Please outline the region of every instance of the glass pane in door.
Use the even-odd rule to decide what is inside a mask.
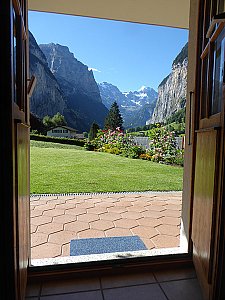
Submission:
[[[224,54],[224,45],[224,41],[225,29],[223,29],[223,30],[215,43],[214,50],[214,60],[213,77],[212,96],[210,108],[210,115],[212,115],[220,112],[221,110],[222,97],[223,79],[223,74]]]

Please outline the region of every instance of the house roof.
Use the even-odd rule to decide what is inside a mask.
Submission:
[[[45,12],[49,12],[79,16],[83,16],[113,20],[127,21],[141,23],[189,29],[189,14],[190,0],[123,0],[63,0],[46,0],[42,1],[32,0],[28,0],[28,6],[29,10]]]
[[[60,128],[64,128],[74,132],[75,132],[79,131],[75,129],[64,125],[60,126],[56,126],[52,127],[47,131],[49,131],[53,129]]]

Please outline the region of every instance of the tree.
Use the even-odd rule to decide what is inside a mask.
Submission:
[[[48,115],[43,118],[43,123],[46,127],[48,129],[52,127],[59,126],[67,125],[67,124],[63,115],[62,116],[59,112],[52,117],[48,116]]]
[[[108,129],[114,130],[118,127],[120,127],[122,130],[123,119],[120,113],[119,107],[117,103],[118,102],[114,102],[111,107],[107,116],[105,120],[105,128]]]
[[[67,124],[63,115],[62,116],[59,112],[52,117],[52,121],[55,126],[60,126],[67,125]]]
[[[47,116],[44,117],[42,123],[43,121],[43,123],[46,127],[47,128],[53,127],[54,125],[52,121],[52,118],[51,117],[47,115]]]
[[[32,113],[30,113],[30,120],[31,132],[34,131],[32,132],[36,131],[37,133],[44,134],[46,133],[46,129],[41,119],[36,115]]]
[[[94,139],[95,138],[96,138],[98,130],[100,129],[98,124],[94,122],[93,122],[90,129],[88,136],[88,137],[90,141]]]

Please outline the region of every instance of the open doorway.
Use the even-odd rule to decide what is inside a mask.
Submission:
[[[132,150],[143,151],[133,160],[116,155],[111,155],[106,152],[121,151],[118,147],[112,151],[112,147],[100,152],[82,152],[79,146],[52,144],[48,141],[48,147],[44,141],[31,141],[31,191],[33,195],[31,199],[31,209],[32,252],[42,256],[43,248],[47,256],[30,258],[46,258],[52,248],[54,253],[52,257],[70,256],[70,242],[73,238],[77,239],[134,236],[140,237],[146,248],[137,250],[151,250],[155,248],[175,248],[179,246],[182,187],[183,172],[181,166],[174,166],[174,158],[182,164],[183,138],[171,147],[175,140],[172,131],[183,132],[185,101],[186,86],[182,79],[187,77],[187,48],[179,46],[181,52],[174,56],[170,63],[170,75],[159,83],[161,94],[167,87],[170,91],[169,98],[180,100],[176,103],[178,107],[173,115],[169,115],[169,107],[166,107],[164,115],[160,110],[162,103],[156,107],[158,96],[154,88],[146,87],[137,88],[132,92],[119,91],[123,96],[119,107],[126,118],[126,127],[123,132],[119,131],[115,135],[123,137],[123,141],[132,140]],[[44,55],[39,54],[39,60],[46,60],[51,73],[50,78],[55,77],[57,83],[62,74],[57,74],[62,65],[58,64],[62,59],[58,56],[60,51],[64,51],[65,47],[53,44],[49,46],[42,44],[39,48]],[[85,112],[73,110],[64,107],[65,88],[71,88],[70,84],[63,78],[54,97],[59,100],[55,102],[50,118],[57,117],[58,110],[63,107],[67,120],[75,119],[77,127]],[[130,117],[141,115],[140,107],[144,101],[148,92],[152,92],[155,104],[150,116],[150,108],[147,109],[149,119],[143,125],[143,119],[138,123]],[[113,101],[104,93],[110,86],[104,82],[98,86],[105,101],[104,107],[97,101],[96,118],[107,111],[107,100]],[[166,139],[172,136],[165,153],[161,153],[162,147],[157,146],[158,139],[151,149],[148,142],[153,140],[153,134],[157,135],[162,134],[159,139]],[[49,130],[53,135],[66,134],[75,129],[70,126],[63,124]],[[31,64],[32,69],[32,59],[37,63],[35,55],[35,43],[31,35],[30,42],[32,47]],[[49,98],[45,98],[46,102],[38,106],[36,113],[47,108]],[[97,67],[90,65],[88,72],[93,71],[96,78],[100,73]],[[166,153],[181,147],[179,157]],[[144,134],[147,139],[147,145],[144,150],[140,141]],[[99,153],[109,164],[104,166],[97,158]],[[113,135],[112,132],[102,132],[98,139]],[[77,175],[83,175],[90,184],[86,186]],[[92,156],[93,165],[88,165],[86,155]],[[69,157],[63,155],[67,153],[76,158],[76,163]],[[82,159],[86,162],[82,169],[78,169]],[[72,101],[71,93],[69,89],[67,103]],[[111,176],[103,176],[109,169],[111,165]],[[87,135],[80,130],[73,136]],[[161,172],[161,176],[154,178],[153,173]],[[125,106],[124,99],[130,100],[130,105]],[[108,142],[98,148],[107,148]],[[99,189],[100,182],[106,183],[109,182]],[[41,161],[49,162],[44,168]],[[35,102],[31,100],[31,113]],[[85,101],[84,96],[80,95],[81,102]],[[98,166],[100,173],[94,174]],[[175,78],[178,86],[173,87]],[[63,85],[64,93],[59,95]],[[152,119],[156,125],[150,126]],[[127,166],[128,159],[133,162]],[[68,56],[72,56],[70,52],[66,50]],[[67,168],[66,172],[61,172],[63,168]],[[151,181],[149,174],[151,164],[151,171]],[[61,155],[54,157],[56,152]],[[86,167],[86,173],[81,171]],[[139,125],[132,128],[132,124]],[[187,31],[184,35],[187,40]],[[105,129],[102,124],[100,129]],[[156,160],[153,165],[151,160]],[[70,167],[72,172],[67,172]],[[118,163],[118,157],[122,159]],[[57,171],[51,174],[51,170]],[[60,185],[63,181],[66,185]],[[143,106],[149,104],[145,102]],[[170,90],[171,85],[174,89]],[[181,122],[177,121],[180,117]],[[65,166],[68,161],[69,165]]]

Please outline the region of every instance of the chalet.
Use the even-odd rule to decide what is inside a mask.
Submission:
[[[47,132],[47,136],[57,137],[72,138],[77,138],[77,130],[67,126],[58,126],[56,127],[50,128]]]
[[[0,149],[1,157],[0,182],[0,213],[1,225],[0,234],[2,278],[0,288],[1,299],[14,300],[24,300],[27,281],[44,282],[50,278],[76,277],[104,274],[127,272],[150,272],[158,267],[172,269],[176,266],[194,265],[205,300],[225,300],[225,158],[225,86],[224,69],[225,37],[225,0],[167,0],[163,1],[147,0],[107,0],[58,1],[52,0],[0,0],[0,121],[2,125]],[[29,72],[28,10],[92,17],[189,29],[188,52],[188,80],[187,89],[185,159],[184,166],[183,201],[181,219],[182,232],[186,239],[186,253],[162,256],[133,258],[125,257],[110,261],[98,261],[74,264],[70,263],[41,267],[32,267],[30,263],[30,204],[29,185],[30,181],[29,150],[29,136],[30,124],[29,99],[34,88],[35,80]],[[86,284],[74,284],[74,291],[86,290],[88,299],[103,299],[99,282],[85,280]],[[152,283],[152,289],[146,289],[149,295],[138,294],[138,289],[127,287],[121,292],[118,287],[118,297],[114,298],[109,291],[107,299],[126,298],[125,290],[129,290],[132,299],[157,299],[156,292]],[[166,283],[170,290],[172,299],[194,299],[194,295],[178,297],[173,291],[175,285]],[[57,299],[70,299],[74,295],[67,294],[66,287]],[[180,291],[185,284],[185,280],[180,280]],[[122,286],[121,281],[115,281],[114,286]],[[92,288],[97,298],[90,296]],[[85,299],[77,293],[76,299]],[[52,287],[57,290],[57,283]],[[156,279],[150,277],[151,283]],[[159,299],[167,299],[164,295]],[[39,293],[36,298],[42,298]],[[126,282],[123,286],[130,284]]]

